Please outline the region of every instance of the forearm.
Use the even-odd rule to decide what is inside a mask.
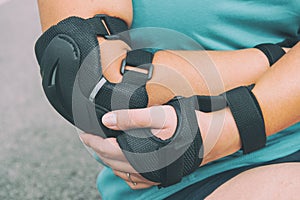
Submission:
[[[196,94],[201,95],[216,95],[233,88],[242,85],[249,85],[256,82],[260,76],[266,72],[269,68],[268,60],[263,53],[256,49],[252,48],[250,49],[231,51],[161,51],[156,53],[153,62],[156,67],[154,73],[152,80],[150,80],[147,86],[148,93],[150,97],[150,105],[164,103],[176,95],[185,96],[191,96]],[[170,76],[179,77],[173,80]]]
[[[266,73],[258,80],[255,87],[253,91],[260,105],[265,120],[266,132],[268,136],[279,131],[299,121],[300,119],[300,81],[299,77],[300,71],[300,61],[299,57],[300,53],[300,43],[298,43],[291,51],[278,62]]]
[[[261,108],[264,119],[267,136],[274,134],[292,125],[300,120],[300,81],[299,77],[300,71],[300,61],[299,57],[300,51],[300,44],[298,44],[273,66],[257,80],[253,92],[257,99]],[[207,113],[197,112],[201,132],[204,139],[205,158],[203,164],[207,163],[222,157],[232,154],[241,148],[241,142],[235,122],[229,108],[221,111],[213,113]]]

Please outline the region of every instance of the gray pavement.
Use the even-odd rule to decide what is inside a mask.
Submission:
[[[39,74],[39,69],[34,57],[33,44],[41,32],[39,22],[36,0],[0,0],[0,106],[0,200],[49,200],[65,200],[96,199],[100,198],[95,186],[96,177],[101,167],[89,154],[81,143],[74,128],[54,111],[45,98],[41,88],[41,80]]]

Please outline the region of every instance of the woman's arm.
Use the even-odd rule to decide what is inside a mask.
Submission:
[[[300,61],[299,57],[300,53],[300,43],[299,43],[290,50],[285,56],[272,66],[262,77],[258,79],[252,93],[256,96],[263,114],[267,136],[274,134],[300,121],[300,81],[299,77],[300,71]],[[241,148],[241,143],[235,122],[229,109],[220,112],[225,112],[225,120],[223,129],[217,143],[213,142],[217,138],[212,138],[206,141],[207,144],[206,151],[205,163],[215,160],[233,153]],[[215,134],[212,127],[219,126],[216,120],[213,120],[212,114],[202,113],[197,111],[199,120],[199,126],[203,129],[202,133],[207,133],[202,137],[205,137],[209,134]],[[215,115],[222,115],[222,113],[215,113]],[[202,122],[204,118],[206,121]],[[210,144],[216,144],[213,146]]]
[[[60,21],[68,17],[73,16],[78,16],[84,18],[88,18],[92,17],[97,14],[106,14],[112,16],[118,17],[124,20],[129,26],[131,25],[133,12],[132,11],[132,1],[130,0],[69,0],[38,0],[38,3],[41,21],[42,27],[43,32],[51,26],[56,24]]]
[[[300,42],[291,51],[278,62],[262,77],[258,80],[254,89],[253,92],[257,98],[262,110],[263,114],[265,118],[266,130],[267,135],[270,135],[279,131],[299,121],[300,119],[300,77],[299,79],[300,71]]]
[[[166,91],[158,92],[164,87],[160,84],[155,84],[162,80],[167,81],[171,79],[164,78],[175,71],[182,76],[180,78],[188,81],[193,90],[193,91],[187,89],[186,87],[181,90],[175,90],[178,91],[177,96],[191,96],[196,94],[201,95],[216,95],[241,85],[249,85],[256,82],[260,76],[266,72],[270,68],[266,56],[260,51],[251,47],[250,49],[231,51],[161,51],[155,54],[154,60],[154,64],[161,66],[166,66],[170,68],[169,72],[160,72],[157,67],[153,79],[148,82],[153,87],[148,87],[150,94],[150,104],[152,105],[156,103],[161,104],[174,97],[174,94],[164,99],[164,97],[159,97],[163,94],[167,95],[171,93]],[[181,83],[176,82],[178,87]],[[169,87],[174,90],[174,87]],[[161,101],[158,100],[162,98]]]
[[[256,49],[253,48],[249,49],[234,51],[160,51],[155,54],[153,62],[156,67],[154,69],[153,77],[147,84],[147,90],[149,97],[149,106],[165,103],[177,95],[186,96],[190,96],[195,94],[206,95],[218,94],[241,85],[248,85],[254,83],[269,68],[267,59],[263,53]],[[65,0],[38,0],[42,27],[43,31],[47,30],[49,27],[70,16],[78,16],[84,18],[92,17],[97,14],[105,14],[123,19],[130,26],[132,22],[133,13],[131,0],[101,0],[97,1]],[[120,82],[122,78],[120,71],[121,62],[128,48],[122,41],[107,41],[100,37],[98,38],[101,49],[101,58],[104,76],[111,82]],[[189,89],[185,88],[188,83]],[[173,76],[176,78],[169,78]]]
[[[299,57],[300,53],[300,42],[260,78],[256,81],[256,85],[253,91],[263,112],[267,136],[271,135],[295,123],[300,121],[300,81],[299,77],[300,71],[300,61]],[[241,143],[239,134],[233,117],[229,108],[211,113],[204,113],[196,110],[199,125],[204,143],[204,159],[201,165],[203,165],[236,152],[241,148]],[[104,124],[108,127],[115,130],[123,130],[148,127],[152,129],[157,136],[163,139],[166,139],[172,136],[176,127],[176,115],[174,109],[169,106],[162,106],[161,108],[153,107],[143,109],[114,111],[105,115],[103,119]],[[133,185],[124,172],[135,172],[124,156],[115,139],[103,139],[99,137],[87,134],[80,136],[86,144],[91,147],[98,153],[99,157],[113,169],[116,175],[124,179],[132,189],[140,189],[156,185],[156,183],[152,183],[146,180],[138,174],[132,175],[133,181],[138,183],[138,185]]]
[[[167,102],[175,96],[183,96],[188,97],[196,94],[201,95],[216,95],[224,92],[241,85],[249,85],[254,83],[270,68],[268,60],[264,54],[259,50],[254,48],[244,49],[245,50],[227,51],[159,51],[155,53],[153,61],[154,69],[152,79],[148,81],[146,86],[149,97],[149,106],[156,105],[161,105]],[[121,62],[124,56],[114,61],[111,55],[111,59],[107,59],[103,67],[105,77],[112,82],[119,82],[123,79],[120,73],[119,74]],[[104,60],[110,56],[101,56]],[[109,54],[107,51],[102,54]]]
[[[295,77],[300,71],[296,67],[299,62],[296,56],[299,55],[299,45],[293,50],[286,57],[274,65],[274,69],[269,70],[268,61],[264,55],[259,50],[253,49],[249,49],[237,51],[220,52],[214,51],[162,51],[155,54],[154,63],[156,65],[166,66],[172,71],[176,71],[186,79],[191,85],[193,90],[191,94],[185,94],[186,96],[194,94],[217,94],[241,85],[246,85],[257,82],[254,92],[262,108],[265,119],[268,136],[286,127],[299,120],[299,102],[299,87],[300,83]],[[132,8],[131,1],[122,2],[118,1],[74,1],[66,0],[62,1],[46,0],[40,0],[39,3],[43,31],[65,18],[74,15],[86,18],[90,17],[100,13],[120,17],[130,24],[132,19]],[[216,145],[212,147],[212,151],[207,152],[206,163],[210,161],[227,155],[237,150],[241,147],[236,127],[229,110],[225,110],[228,120],[222,130],[221,135]],[[164,103],[174,96],[171,90],[161,85],[162,80],[169,78],[169,71],[162,67],[156,67],[153,78],[147,86],[148,93],[150,97],[150,105]],[[217,87],[209,92],[206,82],[210,77],[200,75],[210,74],[212,64],[205,59],[208,54],[219,73],[225,87]],[[107,68],[104,73],[108,79],[116,82],[120,80],[119,69],[120,59],[117,64],[118,69],[111,68],[111,74]],[[209,121],[209,117],[200,118],[200,127],[205,138],[207,133],[202,126],[204,125],[213,127],[221,124],[214,124],[214,121]],[[96,149],[103,145],[97,143],[96,138],[93,143],[86,138],[86,142]],[[227,146],[227,151],[221,145],[228,144],[228,140],[233,142]],[[170,125],[176,126],[174,121],[170,120]],[[291,68],[289,73],[285,73],[287,69],[283,68]],[[268,73],[259,79],[266,71],[271,71]],[[129,13],[120,12],[129,9]],[[168,134],[166,130],[160,133]],[[126,123],[133,120],[126,119]],[[122,122],[116,120],[117,125]],[[186,91],[180,91],[175,95],[180,95],[180,92]],[[107,155],[115,152],[109,151]],[[175,80],[174,88],[177,86]],[[116,129],[120,126],[113,126]],[[283,114],[280,118],[278,114]],[[274,84],[279,86],[277,89]],[[267,94],[263,92],[268,90]],[[207,123],[203,122],[205,118]],[[287,95],[282,98],[283,94]],[[133,126],[128,128],[134,128],[134,123]],[[110,158],[114,159],[115,155]],[[272,106],[276,106],[275,110]],[[198,116],[201,115],[199,111]]]

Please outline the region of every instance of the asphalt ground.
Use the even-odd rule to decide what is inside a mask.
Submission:
[[[100,197],[95,187],[96,177],[101,167],[89,154],[81,143],[75,129],[55,112],[46,99],[41,87],[41,79],[39,75],[39,68],[34,56],[34,43],[41,33],[36,0],[0,0],[0,123],[0,200],[64,200],[99,199]]]

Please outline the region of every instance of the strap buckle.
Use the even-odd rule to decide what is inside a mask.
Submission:
[[[147,75],[147,79],[150,80],[152,78],[153,74],[154,67],[152,63],[148,63],[150,64],[143,64],[139,66],[132,66],[135,67],[139,68],[141,69],[146,70],[149,72],[145,75]],[[126,58],[122,60],[120,71],[121,74],[124,75],[126,71],[130,71],[130,70],[126,70],[127,62],[126,63]],[[143,74],[145,73],[141,72],[135,71],[135,72],[139,73],[143,73]],[[132,70],[133,71],[135,70]]]

